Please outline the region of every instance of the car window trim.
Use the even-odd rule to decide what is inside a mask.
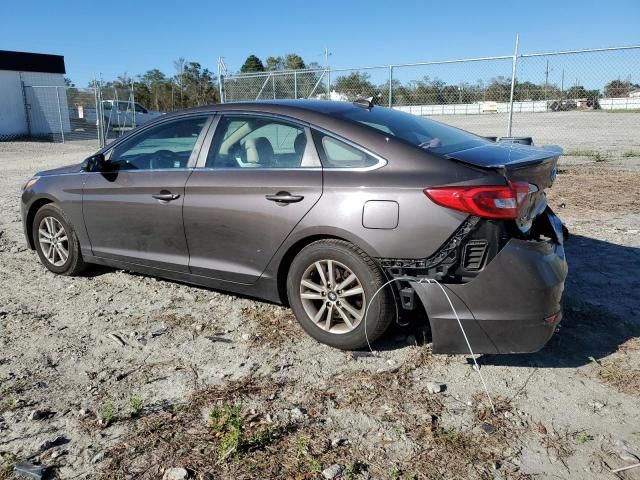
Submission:
[[[214,171],[245,171],[249,172],[264,171],[296,171],[301,170],[305,171],[322,170],[322,164],[318,153],[312,138],[311,127],[309,123],[302,121],[283,115],[260,112],[242,111],[226,111],[224,112],[217,112],[207,133],[198,157],[195,168],[199,170]],[[269,118],[287,124],[291,124],[295,127],[300,128],[305,132],[307,142],[305,148],[305,155],[308,148],[317,166],[301,167],[303,166],[294,167],[276,168],[278,167],[260,168],[207,167],[206,163],[209,151],[221,120],[224,117],[233,117],[236,116],[247,116]]]
[[[98,151],[104,154],[106,160],[110,160],[114,149],[118,147],[120,144],[144,133],[151,128],[178,121],[187,120],[193,118],[207,117],[205,124],[200,132],[196,141],[193,147],[186,167],[171,169],[149,169],[127,170],[121,170],[124,172],[147,172],[192,170],[195,166],[202,148],[206,136],[215,117],[217,117],[216,112],[209,112],[205,113],[179,115],[141,127],[141,130],[133,134],[124,136],[111,144]]]

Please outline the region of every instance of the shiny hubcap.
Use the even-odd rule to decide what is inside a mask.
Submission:
[[[360,281],[354,273],[342,263],[332,260],[319,260],[308,267],[303,274],[300,284],[300,298],[305,311],[311,320],[320,328],[328,332],[339,334],[346,333],[356,328],[364,316],[366,305],[365,293]]]
[[[41,220],[38,230],[38,240],[43,253],[48,262],[55,266],[61,266],[65,264],[69,255],[69,246],[68,237],[61,223],[55,217],[46,217]]]

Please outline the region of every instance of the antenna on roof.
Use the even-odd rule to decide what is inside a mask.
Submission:
[[[359,98],[354,101],[353,104],[360,107],[370,110],[375,106],[374,97],[372,96],[373,97],[363,98]]]

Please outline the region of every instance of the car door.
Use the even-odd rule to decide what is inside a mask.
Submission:
[[[176,271],[188,271],[188,254],[183,224],[182,212],[185,184],[194,166],[206,128],[210,122],[210,116],[193,115],[166,121],[144,129],[120,142],[107,153],[109,160],[104,171],[88,173],[83,192],[83,215],[93,254],[99,257]]]
[[[190,254],[190,269],[192,273],[217,279],[246,284],[254,283],[258,279],[277,250],[296,225],[319,199],[322,193],[322,170],[307,127],[277,117],[252,114],[228,114],[218,119],[216,128],[212,128],[205,143],[210,148],[202,150],[198,164],[186,185],[184,209],[185,230]]]

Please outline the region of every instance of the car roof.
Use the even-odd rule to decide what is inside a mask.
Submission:
[[[282,111],[282,112],[294,110],[301,112],[312,112],[324,114],[331,114],[348,111],[353,109],[362,108],[352,103],[343,101],[314,100],[302,99],[294,100],[290,98],[285,100],[245,101],[209,105],[194,107],[184,110],[181,112],[194,111],[241,110],[262,111],[267,112]]]
[[[193,113],[211,113],[218,112],[222,113],[245,112],[266,113],[291,117],[295,119],[329,129],[341,126],[358,126],[353,123],[344,120],[341,114],[347,113],[351,110],[365,108],[349,102],[337,101],[299,99],[301,100],[279,100],[238,102],[208,105],[189,108],[167,114],[169,116]]]

